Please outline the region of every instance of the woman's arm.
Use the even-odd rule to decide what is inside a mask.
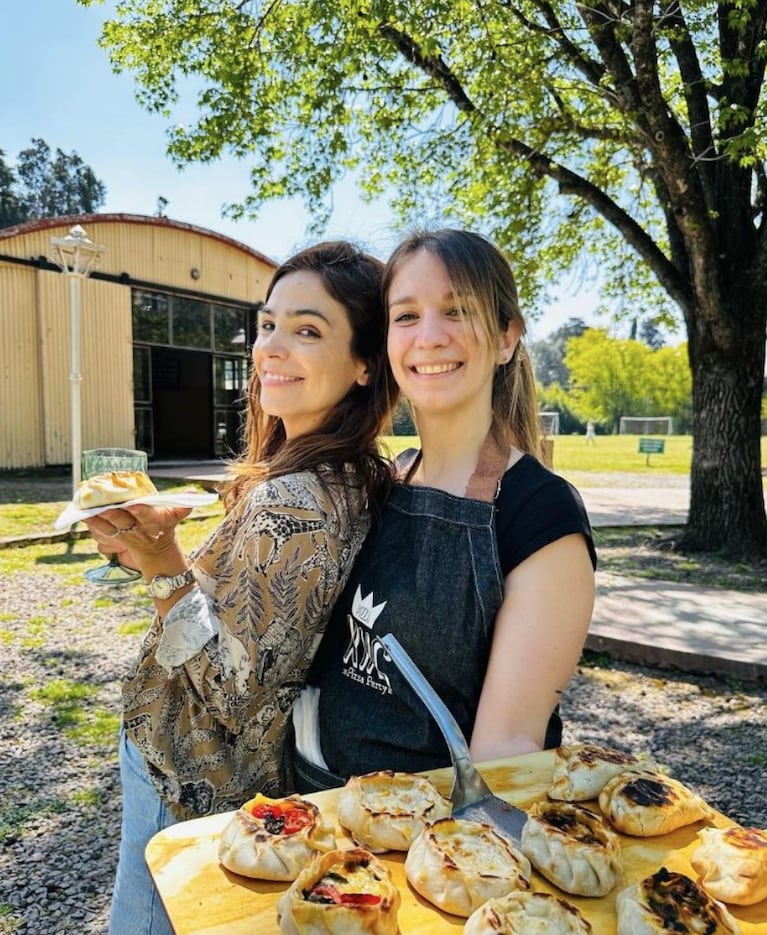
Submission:
[[[362,516],[362,494],[358,491],[344,493],[338,488],[331,494],[314,476],[293,475],[264,484],[250,495],[248,504],[224,521],[220,536],[214,536],[194,560],[205,573],[200,580],[211,598],[215,638],[206,641],[198,651],[167,675],[179,680],[217,722],[236,733],[264,703],[264,698],[279,693],[279,705],[288,707],[299,690],[334,601],[343,586],[367,528],[367,518]],[[156,651],[159,660],[167,634],[161,633]]]
[[[587,633],[593,609],[595,589],[594,572],[584,536],[570,533],[535,552],[506,576],[503,602],[496,617],[493,639],[470,746],[472,756],[477,760],[493,759],[542,749],[548,721],[577,664]]]

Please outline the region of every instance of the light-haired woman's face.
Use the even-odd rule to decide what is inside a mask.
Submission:
[[[503,334],[499,347],[491,347],[478,323],[471,322],[471,314],[462,310],[461,296],[456,296],[446,268],[439,257],[422,248],[402,261],[392,277],[387,298],[388,316],[387,350],[391,367],[401,391],[409,399],[417,414],[475,412],[478,418],[491,411],[493,377],[496,369],[507,350],[508,336]]]

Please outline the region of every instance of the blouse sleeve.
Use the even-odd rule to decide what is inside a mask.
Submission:
[[[360,490],[318,478],[315,474],[288,475],[259,485],[234,509],[194,558],[196,575],[204,593],[185,603],[174,620],[169,613],[165,628],[156,627],[155,657],[169,682],[177,681],[173,694],[184,693],[188,704],[197,705],[228,731],[238,732],[270,696],[287,711],[300,690],[335,600],[344,585],[366,533],[369,522]],[[185,627],[188,636],[187,649],[174,659],[172,651]]]

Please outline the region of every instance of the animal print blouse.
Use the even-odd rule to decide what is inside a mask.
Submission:
[[[258,791],[271,796],[285,793],[283,751],[291,708],[301,689],[333,605],[342,589],[370,525],[364,495],[350,470],[342,480],[329,469],[283,476],[256,486],[239,501],[191,560],[201,592],[195,589],[177,603],[163,622],[156,614],[144,641],[137,665],[123,685],[124,728],[142,755],[156,789],[176,818],[184,819],[236,808]]]

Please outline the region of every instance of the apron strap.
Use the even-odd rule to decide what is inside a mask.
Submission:
[[[467,499],[475,499],[487,502],[494,502],[500,489],[501,480],[508,464],[511,449],[507,442],[499,442],[491,426],[483,444],[475,470],[469,480],[464,495]],[[395,460],[397,478],[403,483],[408,484],[420,462],[422,453],[420,449],[406,449]]]
[[[509,460],[510,450],[508,443],[499,441],[491,426],[483,445],[476,468],[467,485],[465,493],[466,498],[492,502],[497,498],[501,481]]]

